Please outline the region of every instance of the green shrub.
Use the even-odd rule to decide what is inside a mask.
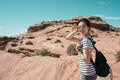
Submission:
[[[27,40],[26,45],[33,45],[32,41],[28,41]]]
[[[40,50],[37,54],[38,55],[47,56],[51,56],[52,53],[47,49],[44,48]]]
[[[61,43],[61,40],[58,39],[54,42],[57,43]]]
[[[17,38],[12,38],[11,37],[10,42],[14,42],[15,43],[19,41],[19,39]]]
[[[67,54],[70,55],[76,55],[77,54],[76,51],[75,46],[76,48],[76,44],[70,44],[67,48]]]
[[[68,33],[71,32],[67,30],[66,32]]]
[[[117,51],[117,54],[115,55],[117,60],[116,62],[120,62],[120,51]]]

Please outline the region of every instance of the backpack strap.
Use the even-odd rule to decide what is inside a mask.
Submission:
[[[92,44],[96,52],[99,50],[95,47],[95,44],[91,38],[90,37],[86,37],[92,42]],[[91,57],[90,56],[90,61],[93,65],[96,69],[96,65]],[[96,56],[96,53],[95,54]]]
[[[95,43],[90,37],[86,37],[92,42],[92,44],[96,52],[99,50],[95,47]]]

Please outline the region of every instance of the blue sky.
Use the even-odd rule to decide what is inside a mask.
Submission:
[[[65,20],[78,16],[98,16],[102,18],[105,21],[111,25],[120,27],[120,0],[0,0],[0,35],[9,36],[15,35],[17,34],[21,34],[27,31],[27,28],[31,25],[42,22],[43,21],[63,20]]]

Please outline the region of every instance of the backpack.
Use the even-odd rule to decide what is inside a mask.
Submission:
[[[91,58],[91,61],[94,66],[96,70],[96,74],[101,77],[107,77],[108,76],[110,72],[110,68],[109,64],[108,64],[106,59],[104,55],[101,53],[103,52],[97,51],[96,54],[95,62],[94,63]]]
[[[91,62],[95,68],[96,72],[97,75],[101,77],[106,77],[111,73],[110,77],[111,75],[111,80],[112,80],[112,71],[108,63],[107,64],[107,60],[101,51],[100,51],[96,48],[94,43],[92,39],[88,37],[89,40],[91,41],[96,52],[95,56],[96,54],[95,61],[94,63],[91,57],[90,60]]]

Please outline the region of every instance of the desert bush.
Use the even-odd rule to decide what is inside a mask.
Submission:
[[[50,40],[52,39],[48,37],[46,40]]]
[[[17,54],[22,53],[18,50],[14,49],[9,49],[8,52],[11,53],[15,53]]]
[[[117,60],[116,61],[116,62],[120,62],[120,51],[116,51],[116,55],[115,55]]]
[[[15,47],[19,44],[14,43],[11,44],[12,47]]]
[[[61,45],[62,49],[64,46],[65,45]]]
[[[66,32],[69,33],[67,32],[71,32],[67,30]]]
[[[32,41],[28,41],[27,40],[26,45],[33,45]]]
[[[120,36],[120,34],[115,34],[116,36]]]
[[[19,41],[19,39],[17,38],[12,38],[11,37],[10,42],[14,42],[15,43]]]
[[[34,39],[36,37],[32,36],[28,36],[28,39]]]
[[[76,48],[76,44],[70,44],[67,48],[67,54],[70,55],[76,55],[77,54],[76,51],[75,46]]]
[[[98,35],[97,34],[93,34],[90,36],[94,37],[98,37]]]
[[[93,34],[94,32],[94,30],[90,30],[90,33]]]
[[[35,54],[38,55],[47,56],[51,56],[52,53],[47,49],[44,48],[40,50]]]
[[[25,48],[21,47],[18,49],[21,51],[25,50]]]
[[[54,42],[57,43],[61,43],[61,40],[58,39]]]

